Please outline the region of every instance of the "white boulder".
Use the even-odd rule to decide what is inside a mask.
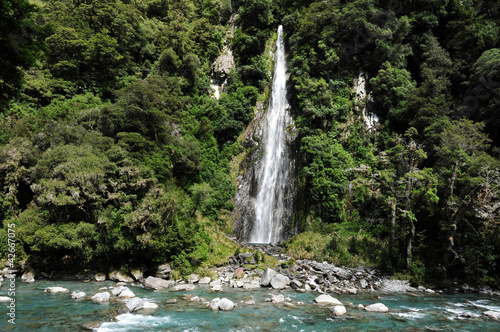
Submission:
[[[71,294],[71,298],[74,299],[78,299],[83,298],[87,295],[86,294],[85,292],[74,292]]]
[[[389,311],[388,307],[381,303],[374,303],[376,304],[369,305],[365,307],[365,311],[372,312],[379,312],[384,313]]]
[[[100,292],[102,293],[98,293],[91,297],[91,298],[94,302],[98,302],[100,303],[104,302],[108,302],[110,298],[110,293],[108,292]]]
[[[346,308],[342,305],[336,305],[331,308],[331,311],[334,316],[341,316],[345,314],[346,312]]]
[[[225,311],[229,311],[234,309],[234,303],[230,300],[226,298],[222,298],[219,302],[218,300],[218,305],[219,309]]]
[[[342,305],[342,303],[337,299],[327,294],[323,294],[317,297],[316,297],[314,301],[319,304],[338,305]]]
[[[52,287],[48,287],[44,289],[44,292],[51,293],[58,293],[69,292],[69,290],[65,288],[59,286],[56,286]]]

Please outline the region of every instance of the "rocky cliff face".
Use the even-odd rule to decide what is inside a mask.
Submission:
[[[261,103],[257,105],[254,119],[247,128],[243,136],[243,144],[247,151],[246,155],[240,165],[240,170],[241,174],[238,178],[238,188],[235,200],[236,206],[236,211],[234,219],[234,232],[238,239],[243,242],[248,241],[253,229],[255,218],[254,202],[257,194],[258,186],[258,182],[257,175],[261,166],[261,161],[263,153],[262,140],[265,121],[265,117],[268,111],[268,106]],[[293,223],[295,196],[297,186],[296,181],[297,174],[296,169],[297,147],[297,140],[298,134],[291,116],[286,116],[286,123],[285,142],[287,147],[285,159],[288,163],[288,169],[285,183],[279,184],[283,186],[284,200],[284,210],[281,235],[280,236],[281,242],[297,234],[297,223]]]

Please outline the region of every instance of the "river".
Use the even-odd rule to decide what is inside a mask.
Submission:
[[[195,291],[191,292],[209,301],[216,297],[225,297],[237,303],[237,307],[230,312],[212,311],[199,302],[189,302],[182,299],[183,292],[175,292],[168,290],[154,291],[132,285],[128,286],[138,297],[159,304],[159,309],[118,315],[118,310],[124,307],[124,302],[112,297],[109,303],[101,304],[92,302],[89,297],[99,292],[102,287],[112,288],[116,283],[109,281],[95,282],[39,280],[32,284],[21,283],[19,279],[16,284],[16,325],[8,324],[7,303],[1,303],[4,313],[0,325],[0,331],[80,331],[83,325],[97,321],[103,322],[94,332],[127,331],[312,331],[421,331],[430,330],[453,331],[500,331],[500,321],[492,321],[480,317],[487,310],[500,311],[500,297],[492,295],[460,293],[461,294],[393,293],[366,292],[355,295],[332,295],[346,305],[347,311],[346,315],[339,318],[332,316],[328,307],[315,304],[313,299],[319,295],[317,292],[300,293],[289,290],[282,291],[283,296],[290,298],[293,303],[304,302],[295,308],[290,308],[282,304],[273,304],[264,300],[272,294],[277,294],[281,291],[264,288],[252,291],[239,289],[225,288],[223,292],[213,293],[207,285],[198,285]],[[389,313],[371,313],[349,306],[347,303],[368,305],[378,302],[384,303],[390,309]],[[48,286],[61,286],[69,289],[70,293],[52,294],[42,292]],[[75,300],[71,299],[72,291],[83,291],[89,296],[85,299]],[[461,314],[469,311],[473,318],[462,318]],[[256,305],[247,305],[240,301],[254,300]],[[0,291],[0,296],[7,296],[7,290],[5,286]],[[177,304],[166,304],[167,299],[177,299]]]

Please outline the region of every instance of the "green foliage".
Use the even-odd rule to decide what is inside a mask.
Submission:
[[[469,0],[432,1],[312,0],[305,1],[229,0],[74,1],[70,0],[37,1],[38,8],[22,0],[0,1],[0,111],[0,217],[4,224],[16,222],[22,243],[18,256],[30,264],[57,269],[114,264],[138,265],[170,261],[178,277],[224,263],[236,247],[220,233],[231,229],[239,161],[244,150],[238,139],[253,118],[256,102],[263,102],[269,92],[272,41],[278,23],[284,26],[289,72],[289,103],[299,137],[296,148],[298,195],[293,225],[306,232],[287,242],[286,250],[297,258],[311,258],[349,265],[376,264],[420,282],[432,275],[448,278],[463,277],[470,282],[494,280],[500,275],[498,216],[499,187],[498,137],[500,8],[496,2]],[[226,74],[227,85],[219,100],[210,97],[211,66],[225,44],[233,51],[236,67]],[[377,114],[381,123],[368,130],[362,117],[367,111]],[[367,95],[351,85],[361,70],[365,73]]]
[[[40,52],[43,48],[42,40],[48,30],[36,25],[32,18],[33,14],[38,8],[26,0],[2,0],[0,3],[0,106],[0,113],[7,110],[10,99],[18,95],[23,81],[23,75],[22,68],[27,69],[35,64]]]

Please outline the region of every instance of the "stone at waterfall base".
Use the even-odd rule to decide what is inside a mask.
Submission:
[[[270,285],[271,283],[272,288],[277,289],[283,289],[285,288],[289,285],[290,281],[288,277],[281,274],[276,274],[271,280]]]
[[[265,287],[269,286],[273,277],[277,275],[277,273],[275,270],[268,268],[266,268],[266,269],[262,275],[260,281],[260,285]]]

